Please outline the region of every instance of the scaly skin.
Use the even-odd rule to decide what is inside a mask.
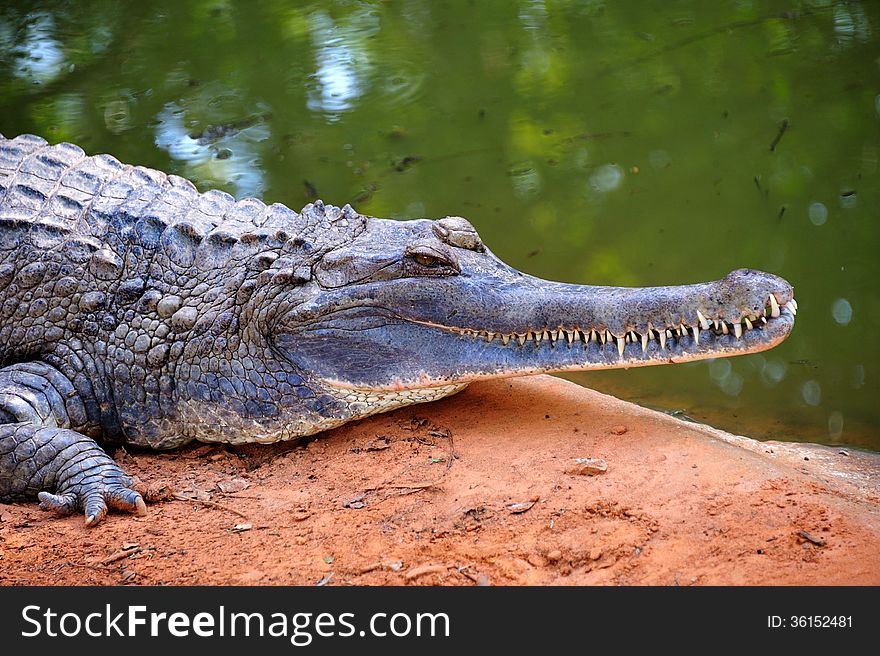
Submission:
[[[459,217],[401,222],[369,217],[318,202],[300,211],[211,191],[200,195],[189,181],[145,168],[127,166],[106,155],[89,157],[70,143],[53,146],[36,137],[0,138],[0,470],[0,499],[40,497],[43,507],[66,512],[82,508],[90,525],[102,520],[108,506],[141,513],[145,506],[125,475],[94,440],[167,450],[191,442],[270,442],[312,434],[370,414],[450,395],[475,380],[542,372],[637,366],[740,354],[768,349],[789,335],[796,306],[790,284],[774,275],[738,270],[718,282],[676,287],[633,289],[568,285],[533,278],[508,267],[488,251],[471,225]]]

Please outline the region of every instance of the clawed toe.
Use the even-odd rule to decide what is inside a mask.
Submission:
[[[52,511],[62,515],[68,515],[80,508],[84,511],[86,526],[94,526],[104,519],[108,511],[108,507],[141,516],[147,513],[146,505],[141,494],[124,486],[117,482],[106,483],[102,481],[94,482],[84,485],[79,485],[61,494],[53,494],[45,491],[38,494],[41,509]]]
[[[60,515],[67,515],[71,514],[76,510],[77,502],[76,495],[72,493],[60,494],[58,495],[43,491],[38,493],[39,507],[44,510],[52,511]]]
[[[145,516],[147,512],[146,504],[141,494],[133,490],[123,487],[119,487],[107,495],[107,502],[112,508],[134,514],[138,516]]]

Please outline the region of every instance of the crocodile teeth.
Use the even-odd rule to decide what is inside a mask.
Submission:
[[[642,335],[641,340],[641,345],[643,353],[646,353],[647,349],[648,341],[649,337],[647,332],[646,332]]]
[[[661,349],[665,349],[666,341],[666,332],[665,330],[661,330],[657,332],[659,332],[659,336]]]
[[[760,319],[762,323],[762,324],[766,325],[768,322],[765,316],[762,316]]]
[[[738,323],[733,324],[733,325],[735,337],[738,339],[742,337],[742,324]]]
[[[624,352],[625,343],[623,339],[619,338],[617,340],[617,345],[619,354],[621,358],[623,358]]]
[[[786,302],[785,306],[794,316],[797,312],[797,308],[793,299],[792,299],[787,302]]]
[[[605,333],[605,339],[603,340],[603,344],[614,340],[614,336],[609,332],[611,331],[606,330]]]
[[[777,300],[773,294],[769,294],[769,301],[771,308],[771,317],[776,318],[780,316],[780,307]]]
[[[572,331],[567,331],[566,329],[565,333],[567,342],[568,342],[569,346],[571,346],[573,342],[574,338],[574,332]]]
[[[501,338],[502,340],[503,345],[507,345],[509,342],[511,338],[511,336],[507,334],[502,334]]]
[[[551,340],[551,341],[555,343],[558,340],[559,336],[559,330],[553,330],[549,332]]]
[[[716,320],[713,320],[714,327],[716,330],[720,329],[721,325],[720,326],[721,322],[719,320],[715,319]]]
[[[743,320],[746,325],[747,329],[751,330],[753,329],[753,325],[751,321],[750,321],[748,317],[745,317]]]
[[[698,319],[703,330],[708,330],[710,326],[709,322],[703,314],[698,310],[697,315]]]
[[[729,330],[726,322],[722,320],[721,325],[722,334],[727,335],[729,334]]]
[[[797,301],[793,298],[789,301],[791,303],[794,308],[795,311],[797,311],[798,307]]]
[[[517,334],[517,339],[521,347],[522,346],[523,346],[527,338],[527,334]]]
[[[696,345],[699,345],[699,327],[693,325],[692,329],[693,333],[694,341]]]

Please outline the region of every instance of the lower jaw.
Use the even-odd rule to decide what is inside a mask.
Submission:
[[[733,335],[708,336],[712,342],[709,348],[706,344],[707,339],[705,333],[702,339],[702,346],[690,335],[674,338],[665,348],[652,341],[645,347],[637,340],[625,342],[621,350],[620,344],[611,344],[591,343],[580,347],[587,357],[583,361],[557,365],[551,364],[537,368],[543,372],[557,372],[627,368],[689,362],[700,360],[751,354],[760,352],[773,348],[786,338],[787,333],[768,337],[764,336],[754,339],[738,338]]]
[[[398,378],[389,383],[379,384],[350,384],[339,381],[328,381],[332,389],[331,394],[349,401],[356,401],[358,397],[371,397],[371,406],[377,402],[397,406],[434,400],[455,393],[471,382],[539,374],[629,368],[678,363],[756,353],[770,349],[782,342],[789,335],[790,330],[777,330],[772,334],[763,333],[738,337],[732,334],[719,334],[703,333],[699,345],[691,334],[674,335],[662,347],[655,339],[644,347],[640,341],[625,341],[622,352],[618,343],[593,341],[566,343],[563,339],[552,344],[527,342],[523,345],[511,344],[502,348],[516,349],[516,358],[501,359],[493,366],[445,376],[420,372],[415,379]],[[541,356],[546,356],[549,360],[542,363]],[[520,357],[524,362],[516,362]]]

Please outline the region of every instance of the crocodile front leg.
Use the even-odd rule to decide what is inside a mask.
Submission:
[[[38,497],[41,508],[67,514],[79,509],[84,510],[87,526],[101,522],[110,507],[144,515],[147,509],[140,494],[131,489],[131,480],[93,439],[75,430],[85,419],[85,413],[72,385],[56,368],[37,362],[12,365],[0,370],[0,501]]]

